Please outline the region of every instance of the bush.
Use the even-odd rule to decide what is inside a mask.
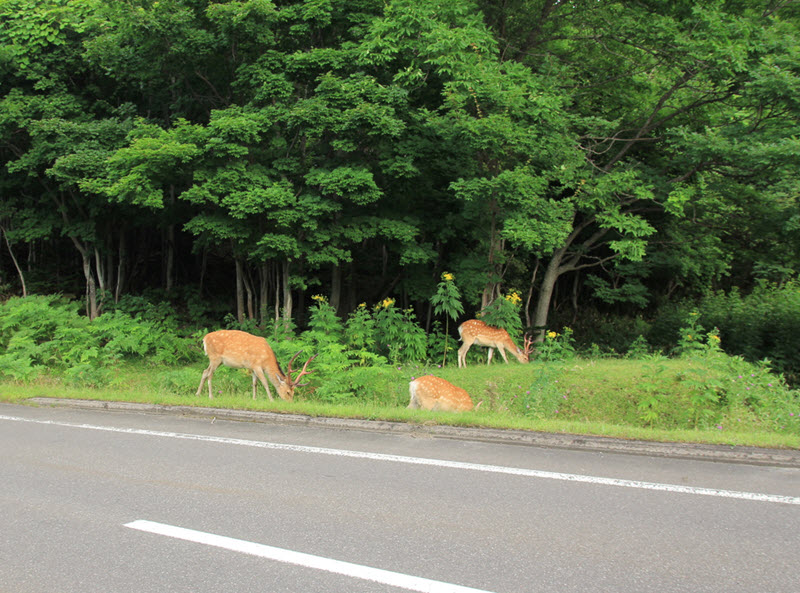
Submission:
[[[718,327],[723,348],[726,353],[740,356],[751,362],[767,359],[775,370],[785,375],[789,383],[796,384],[800,381],[800,287],[794,283],[778,286],[762,283],[750,294],[744,297],[737,289],[727,293],[715,293],[705,298],[698,307],[701,322],[708,327]]]
[[[568,316],[556,314],[552,316],[550,327],[559,333],[563,333],[563,328],[569,326],[572,330],[576,349],[581,352],[592,352],[596,355],[625,353],[629,351],[633,345],[640,337],[644,336],[650,344],[657,345],[652,341],[651,330],[651,324],[640,316],[614,315],[587,308],[573,320],[571,312]],[[675,325],[667,329],[666,343],[674,345],[675,339],[675,331],[679,325]]]
[[[396,307],[393,299],[386,299],[376,307],[374,316],[375,322],[376,339],[379,349],[379,353],[394,363],[409,361],[425,360],[427,355],[427,336],[422,328],[418,324],[411,309],[403,310]]]
[[[146,360],[150,362],[172,364],[195,359],[198,349],[186,338],[178,337],[173,330],[162,322],[144,320],[119,311],[104,314],[92,322],[79,313],[80,304],[52,295],[9,299],[0,307],[0,375],[17,380],[28,380],[49,371],[62,372],[72,384],[101,385],[108,381],[110,369],[121,361]]]

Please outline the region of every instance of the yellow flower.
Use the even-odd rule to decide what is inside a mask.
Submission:
[[[455,279],[453,274],[448,272],[444,272],[442,275],[442,280],[446,282],[451,282]]]
[[[551,331],[548,332],[547,337],[551,339],[555,339],[558,335],[557,332],[551,330]]]
[[[359,307],[357,308],[361,309],[365,309],[367,305],[365,304],[367,303],[363,302],[357,306]]]
[[[322,303],[326,302],[326,296],[322,295],[317,294],[319,295],[314,295],[310,298],[315,301]]]
[[[388,308],[394,305],[395,304],[395,300],[391,298],[386,298],[380,303],[376,306],[376,309]]]
[[[721,341],[721,338],[717,335],[711,335],[710,338],[711,339],[714,341],[719,342]]]
[[[508,301],[514,305],[518,305],[520,304],[522,300],[519,294],[515,291],[505,296],[506,300]]]

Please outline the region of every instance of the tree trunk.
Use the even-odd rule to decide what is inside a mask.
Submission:
[[[74,235],[68,235],[81,256],[83,272],[86,282],[86,313],[91,322],[99,316],[99,312],[96,283],[91,263],[91,255],[88,248]],[[68,226],[70,222],[66,206],[66,201],[62,194],[57,194],[53,193],[53,198],[61,214],[64,223]]]
[[[282,281],[283,289],[283,318],[286,323],[285,325],[287,332],[290,326],[288,322],[292,319],[292,307],[293,307],[290,283],[290,264],[289,260],[283,261],[283,277]]]
[[[23,273],[19,265],[11,246],[10,242],[8,238],[6,229],[4,227],[0,227],[0,231],[2,231],[4,235],[6,242],[7,247],[12,260],[20,279],[22,291],[22,296],[25,297],[27,296],[27,292],[26,285]]]
[[[117,280],[115,290],[115,302],[119,302],[121,296],[126,288],[128,259],[126,234],[123,228],[120,233],[118,248]]]
[[[95,246],[94,251],[95,268],[96,272],[97,284],[101,295],[105,292],[106,288],[106,278],[105,267],[103,263],[103,259],[101,254],[99,250]]]
[[[502,265],[502,261],[498,262],[498,254],[502,254],[505,248],[505,243],[502,238],[498,238],[497,219],[497,204],[496,199],[492,198],[489,205],[490,209],[490,229],[487,277],[481,299],[481,309],[485,308],[500,296],[503,276]]]
[[[237,319],[240,324],[244,321],[244,295],[242,271],[242,264],[240,258],[235,258],[236,286],[236,297]]]
[[[175,267],[176,239],[175,224],[168,224],[165,234],[164,241],[165,254],[164,255],[164,287],[167,294],[171,293],[174,287]],[[175,189],[175,185],[170,185],[169,192],[169,206],[167,210],[168,216],[174,209],[176,200]]]
[[[266,327],[267,323],[268,313],[269,289],[269,278],[270,272],[269,265],[265,262],[259,266],[259,278],[260,282],[259,297],[259,317],[258,321],[261,328]]]
[[[574,327],[578,317],[578,296],[580,284],[580,272],[576,271],[573,281],[572,294],[572,299],[573,315],[571,323]]]
[[[165,261],[164,266],[164,285],[165,291],[168,295],[172,290],[174,285],[175,249],[175,226],[172,224],[167,227],[164,242],[165,255],[164,256]]]
[[[334,310],[339,314],[340,312],[341,301],[342,283],[341,281],[342,277],[341,268],[339,264],[333,264],[331,274],[331,290],[330,303]]]
[[[91,321],[97,318],[100,314],[97,297],[97,287],[94,273],[92,270],[92,258],[87,248],[74,236],[69,236],[81,256],[82,263],[82,267],[86,283],[86,312],[87,316]]]
[[[274,320],[274,324],[276,328],[280,318],[281,287],[281,270],[277,265],[275,268],[275,291]]]
[[[242,267],[242,275],[243,283],[246,294],[246,306],[248,319],[255,320],[255,290],[252,281],[248,272],[248,267],[243,262]]]
[[[546,331],[550,305],[556,282],[560,274],[560,269],[561,263],[567,248],[565,246],[555,251],[549,262],[544,274],[536,306],[535,314],[533,322],[534,336],[534,340],[537,344],[542,342]]]
[[[204,247],[202,252],[200,273],[199,282],[199,294],[202,295],[203,293],[204,282],[208,264],[208,248]]]
[[[530,312],[530,306],[535,288],[535,284],[540,264],[540,260],[537,256],[534,269],[531,278],[525,304],[525,327],[529,328],[533,325],[532,322]]]
[[[91,258],[84,248],[81,252],[83,270],[86,281],[86,303],[87,307],[86,312],[91,322],[99,316],[99,311],[97,297],[97,291],[96,282],[91,267]]]

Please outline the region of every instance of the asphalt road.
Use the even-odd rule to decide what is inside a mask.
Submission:
[[[800,468],[727,463],[318,428],[135,413],[0,405],[0,592],[108,593],[113,592],[287,592],[310,593],[398,591],[528,593],[551,592],[792,592],[800,590]]]

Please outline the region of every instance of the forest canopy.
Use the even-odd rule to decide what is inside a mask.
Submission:
[[[63,293],[84,299],[90,320],[127,295],[160,293],[190,311],[234,312],[239,320],[299,319],[315,294],[324,295],[340,316],[391,297],[430,323],[430,300],[443,273],[455,276],[469,316],[503,295],[521,294],[524,325],[544,331],[559,306],[576,318],[586,309],[642,312],[715,291],[745,291],[765,282],[783,285],[797,276],[800,221],[797,199],[800,166],[800,4],[784,1],[409,0],[205,1],[0,0],[0,294]]]

